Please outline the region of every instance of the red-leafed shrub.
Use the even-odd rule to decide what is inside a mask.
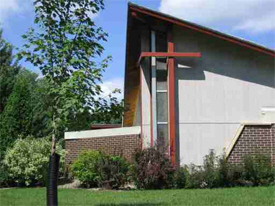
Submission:
[[[161,149],[153,148],[147,148],[149,149],[140,150],[136,151],[133,157],[133,164],[131,170],[133,180],[138,189],[156,189],[171,188],[173,185],[173,179],[175,170],[168,155]]]

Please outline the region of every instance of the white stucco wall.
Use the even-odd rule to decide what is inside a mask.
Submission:
[[[142,111],[141,109],[142,115],[141,114],[142,122],[142,127],[141,134],[143,142],[142,143],[143,147],[148,147],[150,146],[151,138],[151,103],[150,96],[151,98],[150,91],[150,87],[149,89],[150,84],[148,84],[150,76],[149,71],[149,67],[144,65],[146,64],[146,61],[145,60],[141,66],[141,90],[142,90],[141,94],[142,104],[141,103]]]
[[[143,141],[142,143],[143,147],[148,147],[150,146],[151,138],[151,106],[150,81],[150,59],[148,58],[144,58],[141,63],[140,67],[141,71],[141,113],[142,111],[141,120],[142,118],[141,125],[141,136]],[[141,51],[150,51],[150,38],[149,40],[150,35],[149,31],[145,27],[142,31],[141,36]]]
[[[174,27],[173,35],[176,52],[201,52],[202,59],[181,58],[176,60],[176,74],[177,78],[176,82],[177,94],[177,126],[178,126],[180,158],[181,163],[190,163],[201,164],[203,160],[203,156],[207,154],[210,149],[214,149],[219,153],[225,148],[229,146],[237,130],[242,122],[262,122],[261,107],[275,107],[275,77],[274,58],[219,39],[178,27]],[[183,66],[187,68],[178,68]]]

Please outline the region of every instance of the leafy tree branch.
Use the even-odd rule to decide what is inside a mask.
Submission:
[[[22,37],[27,41],[22,50],[18,55],[19,59],[24,58],[35,66],[39,67],[49,84],[48,93],[50,97],[50,104],[52,116],[52,127],[53,153],[55,150],[55,141],[58,129],[67,125],[71,115],[80,114],[88,110],[94,111],[95,105],[100,104],[101,98],[95,98],[102,92],[99,83],[102,82],[102,74],[111,59],[109,56],[100,62],[96,62],[96,58],[101,56],[104,49],[101,43],[107,40],[107,34],[102,28],[97,26],[91,18],[89,14],[94,14],[105,8],[102,0],[34,0],[35,12],[35,24],[38,24],[39,29],[30,28],[28,32]]]

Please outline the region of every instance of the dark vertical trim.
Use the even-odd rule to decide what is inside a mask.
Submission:
[[[170,154],[173,165],[175,165],[176,161],[175,156],[175,111],[175,61],[173,57],[170,57],[168,60],[168,71],[169,87],[169,91],[168,89],[169,95],[169,128],[170,146]],[[168,31],[168,52],[174,52],[174,45],[172,31],[173,33],[172,27],[170,27]]]

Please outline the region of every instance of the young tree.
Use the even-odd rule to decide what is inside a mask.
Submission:
[[[15,78],[18,73],[20,69],[20,67],[17,62],[14,58],[13,51],[13,47],[2,38],[3,29],[0,29],[0,116],[2,112],[3,112],[8,100],[9,96],[12,92],[12,91],[16,78]]]
[[[86,110],[93,109],[94,104],[98,101],[95,96],[100,94],[101,90],[98,84],[101,80],[102,76],[102,72],[107,66],[108,58],[98,63],[95,62],[95,57],[100,56],[104,50],[100,41],[106,41],[107,34],[99,27],[97,27],[91,18],[91,14],[95,14],[104,8],[103,0],[34,0],[36,18],[35,16],[35,22],[40,28],[36,30],[32,28],[22,37],[27,41],[22,52],[17,56],[20,58],[24,57],[35,66],[39,67],[42,73],[49,83],[49,88],[48,93],[50,96],[50,100],[49,104],[51,108],[52,120],[52,145],[51,160],[49,171],[49,184],[47,188],[47,199],[49,205],[57,205],[57,185],[55,181],[57,174],[56,165],[54,162],[59,159],[56,153],[56,137],[59,127],[66,126],[71,113],[75,114],[82,113]]]
[[[49,84],[48,94],[50,95],[50,100],[49,104],[51,108],[52,120],[52,154],[55,154],[55,145],[57,132],[59,127],[66,127],[69,118],[71,114],[76,115],[85,111],[94,109],[94,105],[100,101],[95,96],[100,94],[101,90],[99,84],[102,77],[102,72],[107,66],[110,56],[100,62],[96,62],[95,58],[101,55],[103,51],[103,47],[100,43],[106,40],[107,34],[103,31],[101,27],[97,27],[91,18],[91,14],[95,14],[104,8],[103,0],[36,0],[34,3],[36,16],[34,21],[39,28],[36,30],[32,28],[22,37],[28,42],[24,45],[24,49],[18,55],[19,58],[25,57],[26,61],[30,62],[35,66],[39,67]]]

